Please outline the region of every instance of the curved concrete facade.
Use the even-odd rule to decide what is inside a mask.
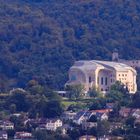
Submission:
[[[130,93],[134,93],[137,91],[136,76],[137,74],[135,70],[131,67],[125,64],[121,63],[106,61],[102,61],[93,60],[89,61],[76,61],[69,71],[69,81],[65,84],[68,85],[76,84],[80,84],[84,85],[85,89],[86,92],[92,88],[94,87],[98,88],[101,92],[105,93],[110,90],[111,85],[115,83],[116,81],[120,81],[125,85],[128,87]]]

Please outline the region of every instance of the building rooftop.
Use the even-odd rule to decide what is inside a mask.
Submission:
[[[135,69],[134,69],[131,67],[125,64],[117,62],[110,61],[106,61],[92,60],[87,61],[89,60],[82,60],[80,61],[76,61],[74,64],[71,68],[73,69],[77,69],[77,68],[83,71],[84,71],[88,72],[87,71],[91,72],[97,69],[98,68],[105,69],[109,69],[107,70],[112,69],[110,70],[114,69],[118,71],[128,71],[126,70],[130,69],[136,73]]]

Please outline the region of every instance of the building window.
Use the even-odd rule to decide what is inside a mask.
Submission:
[[[103,91],[102,87],[101,90],[102,91]]]
[[[103,77],[101,77],[101,85],[103,85]]]
[[[105,85],[107,85],[107,76],[105,79]]]
[[[97,79],[97,83],[99,84],[99,76]]]
[[[111,78],[111,82],[112,84],[112,80]]]
[[[124,76],[124,74],[121,75]]]
[[[74,75],[71,76],[71,81],[75,81],[76,80],[76,76]]]
[[[89,83],[93,82],[92,81],[91,77],[89,77]]]

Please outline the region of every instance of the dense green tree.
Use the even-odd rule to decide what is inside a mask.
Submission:
[[[26,93],[12,93],[14,94],[10,95],[11,96],[7,99],[6,104],[9,108],[10,110],[13,105],[13,103],[15,107],[13,107],[17,110],[15,111],[28,111],[30,107],[30,101],[29,103],[26,97]]]
[[[89,106],[89,109],[92,110],[104,109],[106,105],[107,101],[106,102],[106,98],[96,98],[98,99],[94,99]]]
[[[15,116],[11,116],[10,119],[10,121],[14,123],[15,130],[20,131],[25,131],[24,122],[25,117],[24,114],[21,114],[19,117]]]
[[[140,101],[139,103],[140,97],[140,92],[136,92],[136,94],[134,94],[132,98],[132,102],[131,106],[135,108],[139,108],[140,106]]]
[[[34,136],[36,139],[43,140],[56,140],[53,135],[47,135],[49,134],[45,131],[36,131],[34,132]]]
[[[127,88],[124,84],[119,81],[116,81],[115,84],[112,85],[111,88],[112,91],[119,91],[124,94],[124,95],[129,93],[128,89]]]
[[[133,95],[129,94],[127,87],[123,84],[121,82],[117,81],[116,83],[112,85],[109,93],[107,93],[106,97],[108,98],[106,99],[110,101],[108,102],[116,102],[116,101],[120,103],[121,103],[122,106],[129,106],[132,102],[132,96]]]
[[[70,137],[74,140],[74,139],[78,139],[81,135],[81,133],[79,129],[78,128],[74,128],[76,129],[71,130],[68,132]]]
[[[90,97],[100,97],[102,95],[99,90],[94,87],[90,90],[89,91],[88,93]]]
[[[134,117],[130,117],[126,119],[125,124],[129,127],[134,128],[135,122],[135,118]]]
[[[115,104],[113,108],[113,112],[112,110],[109,114],[109,119],[113,120],[112,119],[114,120],[114,118],[116,122],[117,118],[119,118],[119,111],[121,107],[119,102],[115,103]]]
[[[68,93],[69,98],[72,99],[76,99],[80,98],[84,96],[84,89],[83,85],[68,85],[67,84],[66,89]]]
[[[98,136],[102,136],[110,134],[109,133],[110,123],[107,121],[100,121],[102,122],[98,122],[97,130],[98,134]]]
[[[90,108],[90,110],[95,110],[102,109],[102,107],[99,101],[98,100],[94,100]]]
[[[57,117],[61,115],[63,110],[61,103],[58,101],[54,101],[56,100],[52,101],[51,101],[46,104],[46,107],[44,112],[44,116],[48,118],[52,118]]]
[[[11,104],[9,109],[11,113],[15,113],[16,111],[16,105],[15,104]]]

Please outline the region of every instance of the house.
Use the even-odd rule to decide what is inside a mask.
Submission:
[[[5,130],[13,130],[14,128],[14,123],[11,122],[7,120],[5,121],[1,120],[0,123],[0,129]]]
[[[91,112],[95,115],[97,113],[108,113],[112,111],[112,109],[101,109],[99,110],[90,110],[90,112]]]
[[[112,109],[102,109],[100,110],[91,110],[93,116],[94,114],[96,116],[98,120],[108,120],[108,115],[110,111],[111,113]]]
[[[0,140],[8,140],[8,135],[6,131],[0,131]]]
[[[68,130],[73,130],[73,127],[69,126],[71,125],[65,124],[60,128],[62,134],[65,135],[66,135]]]
[[[99,137],[98,140],[124,140],[124,138],[123,137],[113,136],[102,136],[104,137]]]
[[[115,105],[115,103],[106,103],[106,109],[113,109]]]
[[[27,123],[32,126],[37,126],[35,127],[46,124],[46,121],[48,121],[44,118],[38,118],[36,119],[29,119],[24,121],[24,124],[28,124]]]
[[[28,119],[30,120],[26,121],[26,124],[28,121],[29,125],[34,126],[36,126],[36,129],[45,130],[57,131],[55,130],[60,127],[61,127],[63,123],[62,122],[60,119],[51,119],[40,118],[36,119]]]
[[[61,120],[59,119],[48,119],[45,126],[47,130],[56,131],[57,128],[62,127],[63,124]]]
[[[83,122],[82,125],[82,129],[85,130],[89,129],[93,127],[97,127],[97,122]]]
[[[135,124],[140,124],[140,118],[136,119],[135,120]]]
[[[108,120],[108,114],[107,113],[103,113],[97,112],[96,115],[97,119],[103,121],[104,120]]]
[[[123,126],[124,124],[120,122],[114,122],[110,123],[110,130],[108,131],[112,132],[114,129],[123,128]]]
[[[135,109],[133,110],[132,111],[132,116],[136,118],[136,119],[140,119],[140,109]]]
[[[132,108],[128,108],[122,107],[119,112],[119,114],[121,117],[128,118],[126,117],[131,116],[137,119],[139,119],[140,117],[140,109],[133,108],[132,110]]]
[[[61,120],[59,119],[47,119],[45,120],[41,122],[41,121],[35,123],[38,124],[38,127],[35,129],[39,130],[37,129],[42,130],[47,130],[56,131],[57,128],[62,127],[63,124]]]
[[[91,135],[85,135],[80,137],[79,136],[79,140],[96,140],[96,137],[95,137]]]
[[[131,113],[132,109],[130,108],[128,108],[122,107],[119,112],[119,115],[122,117],[127,118],[130,114],[131,116]]]
[[[100,110],[94,110],[86,111],[88,110],[84,111],[79,111],[76,115],[73,120],[73,122],[80,125],[81,124],[89,120],[92,115],[94,115],[98,118],[96,119],[103,120],[108,120],[108,113],[112,111],[112,109],[102,109]]]
[[[62,119],[67,120],[73,120],[76,115],[76,112],[69,111],[65,111],[62,116]]]
[[[37,128],[36,126],[36,130],[46,130],[46,125],[44,124],[39,125]]]
[[[25,132],[16,132],[16,134],[14,136],[14,140],[33,140],[33,137],[31,133]]]
[[[69,79],[65,85],[65,86],[72,85],[79,85],[79,84],[84,86],[84,90],[86,94],[90,89],[91,89],[94,87],[98,88],[102,93],[105,93],[109,91],[111,86],[117,81],[119,81],[125,85],[128,88],[129,92],[134,94],[137,90],[136,76],[137,74],[136,70],[128,65],[121,63],[109,61],[104,61],[92,60],[86,61],[88,60],[82,61],[76,61],[69,71]]]
[[[88,120],[90,120],[88,119],[92,116],[92,112],[88,111],[81,111],[77,113],[73,120],[74,123],[79,124],[79,125]]]

